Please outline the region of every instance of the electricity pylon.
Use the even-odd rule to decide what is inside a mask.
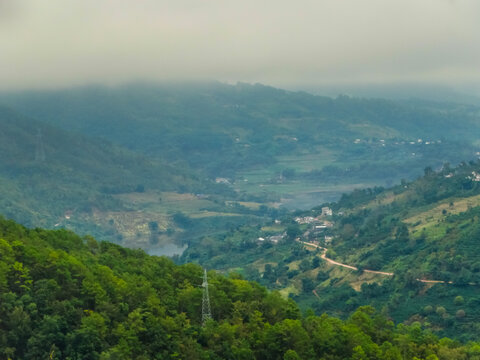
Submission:
[[[205,326],[206,322],[210,319],[212,318],[210,304],[208,288],[207,272],[205,268],[204,270],[203,282],[202,285],[203,289],[202,308],[202,326]]]

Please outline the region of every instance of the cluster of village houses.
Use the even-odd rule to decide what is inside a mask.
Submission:
[[[257,240],[260,242],[268,241],[274,244],[276,244],[284,238],[286,237],[286,232],[283,233],[279,235],[275,235],[269,236],[265,238],[263,237],[259,237]]]
[[[469,175],[468,179],[469,178],[473,181],[480,182],[480,173],[478,173],[474,171],[473,170],[471,178]]]
[[[333,215],[333,211],[328,207],[322,207],[322,212],[318,217],[309,216],[301,217],[297,217],[293,220],[300,225],[305,224],[312,225],[309,229],[303,233],[303,237],[316,244],[320,244],[319,238],[323,240],[325,245],[328,245],[333,240],[333,236],[328,235],[326,234],[327,230],[333,227],[334,223],[325,218]],[[276,244],[287,236],[285,231],[284,233],[270,236],[266,237],[259,237],[257,240],[261,242],[267,241]],[[280,223],[280,220],[275,220],[276,225]]]
[[[403,145],[408,144],[412,145],[419,144],[423,144],[427,145],[439,143],[437,144],[441,144],[441,140],[434,141],[434,140],[425,140],[418,138],[420,139],[418,139],[414,141],[395,141],[394,144],[397,145]],[[363,140],[358,138],[353,141],[354,144],[367,143],[371,143],[371,141],[369,140]],[[386,140],[382,139],[378,142],[383,146],[387,145],[386,144]]]
[[[473,171],[470,176],[466,176],[468,177],[466,178],[476,182],[480,182],[480,173]],[[454,176],[453,172],[448,174],[443,177],[447,178],[450,178]]]

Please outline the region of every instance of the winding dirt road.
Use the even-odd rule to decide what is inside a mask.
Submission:
[[[335,261],[332,259],[326,257],[326,252],[329,250],[316,244],[299,240],[298,239],[299,242],[309,246],[315,247],[321,249],[322,249],[323,252],[322,253],[321,258],[330,263],[334,265],[340,266],[346,268],[348,268],[354,270],[358,270],[358,268],[350,265],[345,264]]]
[[[358,270],[358,268],[354,266],[341,263],[334,260],[326,257],[326,252],[327,254],[328,249],[313,243],[299,240],[297,241],[305,245],[314,247],[322,250],[321,258],[333,265],[339,266],[353,270]],[[416,280],[423,283],[454,284],[452,281],[433,280],[423,279],[417,279]],[[390,272],[386,272],[364,269],[363,270],[364,272],[388,276],[394,276],[394,273]],[[470,285],[474,285],[473,283]]]

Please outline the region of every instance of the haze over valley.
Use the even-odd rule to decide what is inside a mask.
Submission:
[[[477,255],[480,244],[480,7],[476,1],[281,1],[254,2],[130,1],[0,1],[0,321],[0,359],[406,359],[480,359],[480,263]]]
[[[147,248],[158,243],[147,224],[158,230],[160,239],[184,243],[191,234],[174,235],[179,229],[173,218],[176,213],[196,218],[213,217],[227,223],[241,222],[237,217],[262,217],[297,208],[307,209],[323,202],[337,200],[342,193],[358,188],[390,185],[419,176],[427,165],[439,170],[445,163],[455,164],[478,157],[478,108],[472,105],[423,101],[398,101],[341,97],[333,98],[315,96],[302,92],[290,92],[261,85],[208,83],[175,85],[130,85],[117,88],[90,87],[58,91],[36,91],[4,94],[0,99],[11,108],[4,110],[4,156],[15,161],[4,165],[9,180],[24,181],[32,193],[21,201],[22,194],[9,191],[3,199],[11,204],[6,215],[32,226],[65,227],[129,246]],[[49,199],[56,199],[54,209],[48,208]],[[58,177],[50,175],[59,171],[65,175]]]

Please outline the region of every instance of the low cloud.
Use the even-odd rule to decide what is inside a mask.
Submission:
[[[457,1],[441,0],[343,0],[262,1],[244,0],[177,1],[75,0],[0,0],[0,88],[5,89],[60,87],[94,82],[114,84],[136,80],[208,80],[261,82],[274,85],[364,83],[419,82],[449,85],[470,84],[480,81],[480,22],[480,2],[472,0]]]

